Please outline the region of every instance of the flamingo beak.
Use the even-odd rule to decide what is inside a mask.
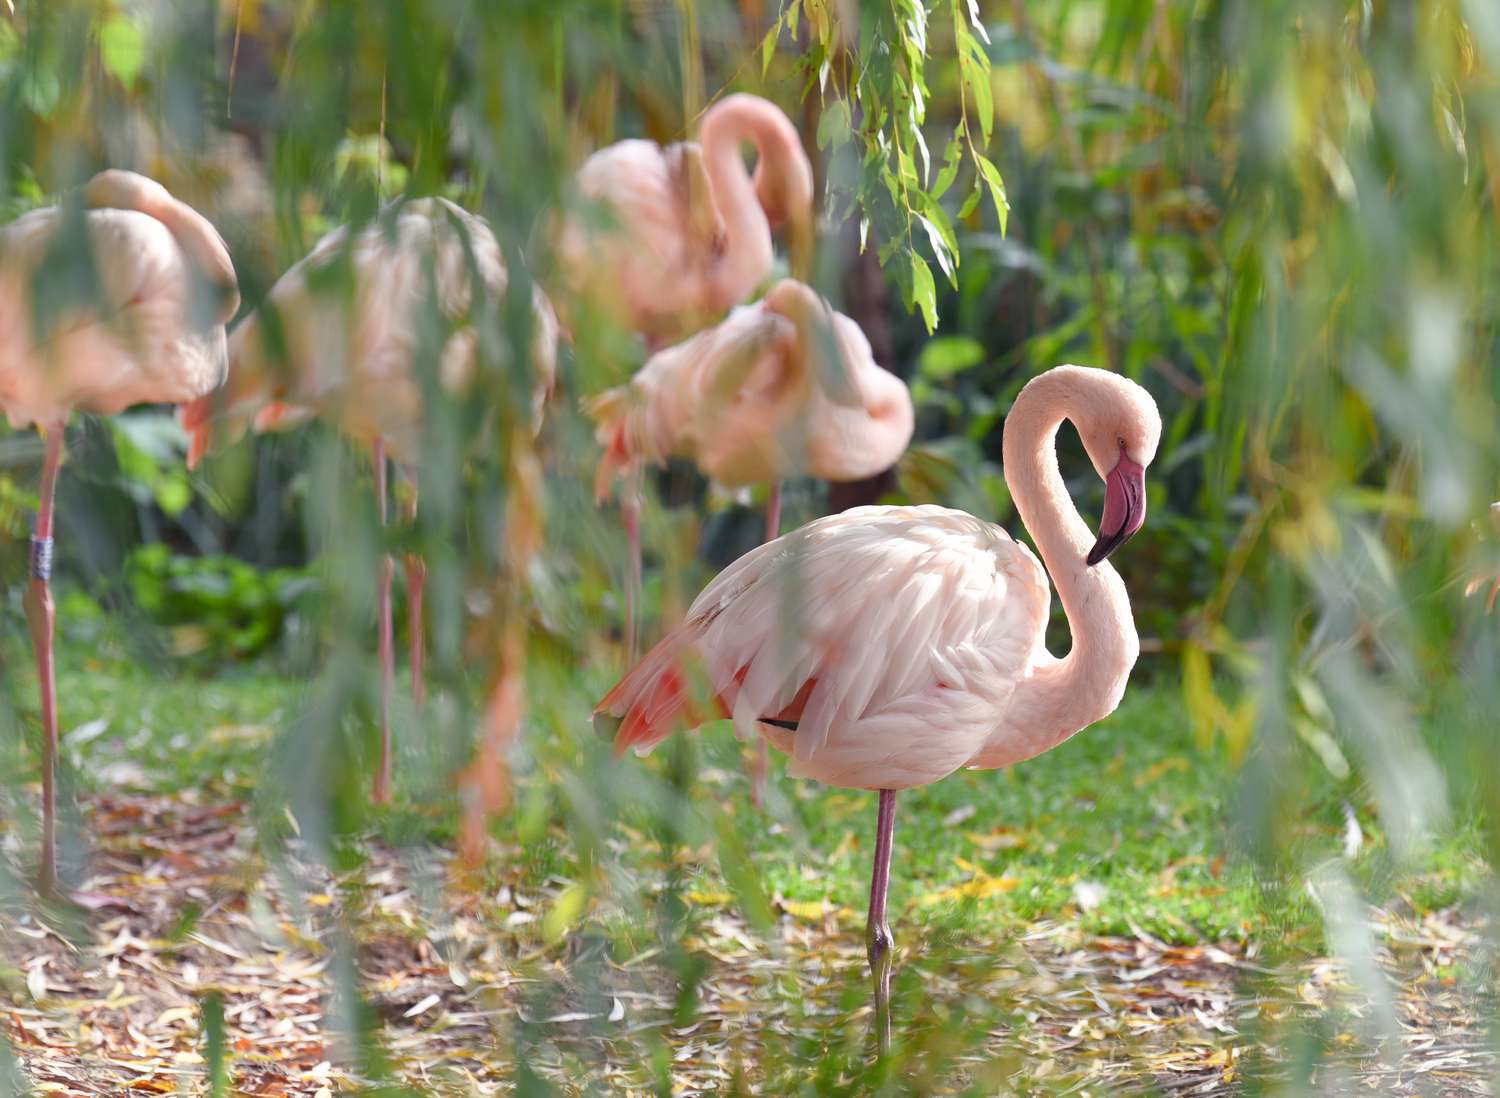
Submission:
[[[1098,539],[1086,557],[1087,564],[1092,567],[1103,561],[1141,528],[1146,517],[1145,469],[1122,452],[1116,466],[1106,478],[1105,502]]]

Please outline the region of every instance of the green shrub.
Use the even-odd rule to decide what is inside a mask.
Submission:
[[[144,545],[131,553],[126,566],[126,581],[136,604],[146,616],[169,631],[173,655],[206,666],[261,655],[280,640],[290,619],[316,595],[319,581],[303,569],[261,570],[228,555],[193,557],[175,555],[165,544]]]

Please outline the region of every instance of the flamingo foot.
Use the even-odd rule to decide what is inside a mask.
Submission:
[[[870,904],[866,932],[868,958],[873,980],[875,1015],[875,1030],[879,1054],[882,1058],[889,1053],[891,1042],[890,979],[893,963],[894,942],[886,917],[886,906],[893,841],[896,790],[880,790],[876,845],[873,863]]]

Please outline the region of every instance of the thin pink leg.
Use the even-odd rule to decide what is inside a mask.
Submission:
[[[379,566],[379,653],[381,677],[379,702],[381,737],[379,763],[372,790],[372,801],[379,806],[391,802],[391,742],[390,709],[394,670],[394,646],[391,592],[394,575],[394,562],[390,554],[382,554]],[[384,439],[377,438],[372,447],[372,459],[375,475],[378,516],[383,527],[387,521],[387,465]]]
[[[625,583],[627,663],[633,667],[638,657],[640,604],[642,591],[642,557],[640,527],[641,487],[636,476],[626,479],[621,496],[621,509],[627,537],[629,558]]]
[[[886,918],[886,908],[893,843],[896,790],[880,790],[876,844],[873,863],[870,902],[867,923],[867,946],[869,962],[873,978],[876,1013],[875,1025],[879,1050],[882,1057],[889,1052],[891,1036],[890,999],[889,986],[894,944]]]
[[[44,893],[51,894],[57,889],[56,796],[55,775],[58,737],[54,659],[55,609],[49,586],[53,556],[53,517],[56,481],[64,450],[64,424],[52,425],[47,436],[35,531],[31,541],[30,580],[23,601],[33,643],[38,673],[43,734],[42,783],[43,837],[37,887]]]
[[[411,686],[414,703],[419,709],[425,702],[425,635],[424,594],[428,568],[419,553],[407,553],[404,560],[408,595],[408,633]],[[410,523],[415,523],[418,505],[417,476],[414,470],[408,470],[404,473],[410,489],[410,495],[404,505],[404,517]]]
[[[779,479],[771,482],[766,519],[766,529],[764,541],[776,540],[780,535],[782,500],[782,483]]]

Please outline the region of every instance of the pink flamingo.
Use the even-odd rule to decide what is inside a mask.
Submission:
[[[796,471],[834,482],[859,480],[890,468],[905,450],[913,433],[914,411],[907,385],[875,362],[867,339],[853,320],[830,309],[826,301],[805,284],[789,279],[778,282],[759,303],[735,309],[722,323],[652,357],[628,384],[600,395],[586,405],[605,451],[598,470],[596,492],[603,499],[616,476],[637,474],[643,463],[662,465],[668,456],[690,458],[707,477],[727,487],[771,483],[765,540],[780,536],[780,479]],[[633,659],[640,569],[639,532],[626,508],[631,564],[627,589],[627,625]],[[757,803],[763,788],[765,757],[752,775]]]
[[[643,139],[624,140],[591,154],[576,175],[578,195],[601,209],[579,211],[564,219],[556,238],[556,255],[568,287],[629,329],[643,333],[653,347],[688,334],[747,298],[770,272],[774,256],[772,229],[786,223],[798,269],[812,247],[813,174],[794,125],[776,105],[752,95],[734,94],[719,101],[702,114],[698,143],[680,142],[664,147]],[[754,176],[748,173],[740,150],[746,141],[758,152]]]
[[[225,325],[239,307],[237,280],[227,248],[211,224],[156,182],[130,172],[110,169],[95,176],[83,191],[83,211],[59,206],[32,211],[0,230],[0,403],[13,427],[36,423],[47,434],[38,515],[31,543],[31,579],[24,599],[38,668],[43,732],[43,832],[39,884],[50,893],[57,884],[55,764],[58,736],[53,656],[55,612],[49,583],[54,550],[53,515],[56,480],[64,452],[64,427],[74,410],[110,415],[136,403],[186,402],[219,385],[225,370]]]
[[[702,665],[719,704],[743,735],[757,734],[791,757],[791,772],[839,787],[879,790],[879,808],[867,932],[880,1047],[888,1048],[891,937],[885,914],[897,791],[937,781],[961,767],[999,768],[1036,756],[1115,710],[1139,651],[1125,585],[1105,559],[1139,529],[1145,517],[1144,473],[1158,446],[1161,419],[1144,388],[1106,371],[1062,365],[1035,378],[1019,393],[1004,428],[1004,471],[1017,508],[1047,567],[1002,529],[959,511],[938,507],[864,507],[821,519],[748,553],[714,580],[693,603],[684,622],[656,646],[596,707],[596,725],[614,734],[617,748],[647,751],[693,713],[686,685],[691,665]],[[1095,540],[1070,501],[1054,451],[1056,434],[1064,419],[1072,420],[1106,489],[1100,536]],[[1070,653],[1058,659],[1043,644],[1049,612],[1048,571],[1058,590],[1073,633]]]
[[[347,225],[331,231],[273,285],[260,310],[237,327],[229,339],[229,372],[223,390],[208,394],[182,410],[182,422],[193,438],[188,462],[195,465],[213,442],[239,438],[249,425],[258,431],[280,429],[318,414],[371,451],[381,523],[387,520],[386,460],[389,453],[409,483],[405,517],[415,518],[418,463],[423,419],[420,330],[431,300],[453,328],[433,364],[443,387],[459,391],[470,381],[476,362],[478,335],[467,319],[474,303],[470,276],[476,273],[491,301],[503,297],[509,277],[498,243],[485,221],[438,197],[405,202],[389,219],[383,216],[351,236]],[[390,699],[395,671],[391,594],[394,564],[386,557],[379,577],[379,617],[381,749],[371,798],[385,804],[391,797]],[[534,430],[555,377],[557,322],[545,295],[534,288],[531,411]],[[423,594],[426,567],[414,553],[405,559],[410,598],[409,652],[413,695],[419,706],[424,698]],[[326,276],[347,260],[348,283]]]

